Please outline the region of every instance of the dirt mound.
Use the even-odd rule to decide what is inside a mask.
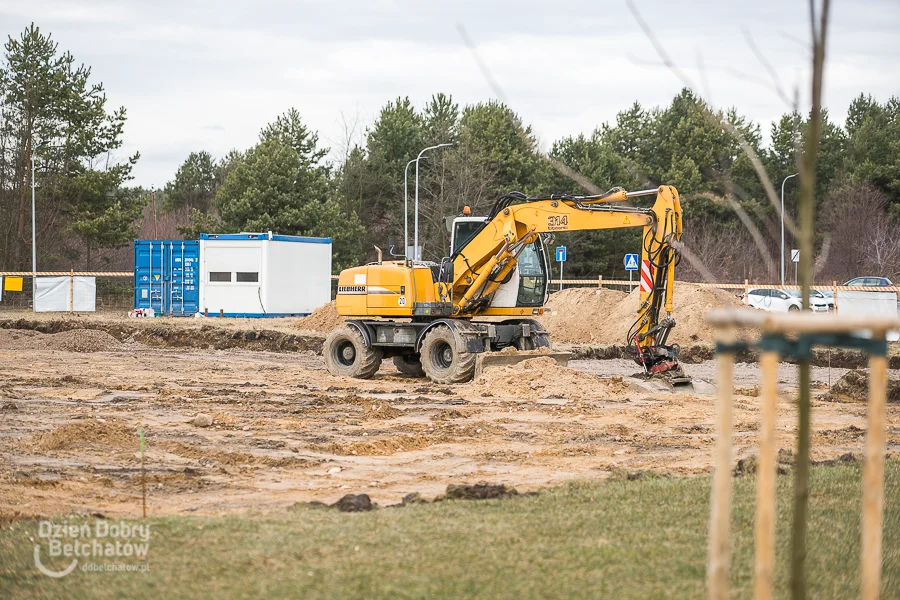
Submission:
[[[622,343],[625,334],[613,342],[600,342],[597,338],[599,334],[598,326],[605,321],[604,316],[628,298],[625,292],[604,288],[571,288],[552,294],[546,306],[547,313],[539,320],[550,330],[552,342],[575,343]]]
[[[85,446],[101,446],[107,449],[138,450],[139,442],[136,430],[118,423],[95,420],[69,423],[48,432],[37,434],[33,439],[33,445],[40,450],[65,450]]]
[[[296,323],[295,327],[302,330],[328,333],[343,323],[344,318],[337,313],[335,301],[332,301],[316,309],[308,316],[301,319]]]
[[[869,379],[867,371],[855,369],[846,373],[832,385],[830,389],[822,396],[822,400],[834,402],[868,402]],[[888,379],[887,401],[893,403],[900,402],[900,379]]]
[[[640,294],[637,288],[629,294],[607,289],[573,288],[552,295],[547,306],[551,314],[542,316],[542,322],[550,329],[552,341],[561,343],[625,344],[629,329],[637,318]],[[677,323],[670,336],[669,341],[683,345],[714,341],[714,330],[704,322],[706,314],[710,309],[720,307],[742,307],[740,300],[729,292],[715,288],[702,288],[695,284],[685,283],[676,283],[673,297],[674,313]]]
[[[55,350],[75,352],[100,352],[122,350],[123,344],[107,332],[93,329],[72,329],[72,330],[51,334],[44,334],[33,331],[11,330],[3,330],[0,334],[0,348],[38,350]]]
[[[52,335],[46,342],[50,349],[79,352],[115,351],[121,349],[122,343],[107,332],[91,329],[79,329]]]
[[[575,399],[592,398],[607,398],[625,390],[625,386],[579,371],[561,366],[552,357],[537,357],[509,366],[487,367],[480,376],[465,386],[462,395],[490,396],[526,399],[557,398]]]

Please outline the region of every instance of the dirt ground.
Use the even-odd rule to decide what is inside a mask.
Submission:
[[[709,471],[714,439],[714,398],[709,396],[638,391],[620,378],[638,370],[629,360],[573,361],[568,370],[541,356],[516,366],[491,369],[469,384],[447,387],[401,376],[387,360],[375,380],[361,381],[331,377],[314,351],[288,352],[159,348],[82,329],[48,334],[0,328],[0,520],[81,512],[134,517],[142,511],[138,427],[143,427],[146,438],[147,501],[149,514],[217,514],[282,506],[305,501],[333,502],[345,494],[367,492],[378,504],[393,504],[414,491],[427,498],[443,493],[449,483],[499,482],[526,491],[576,478],[603,478],[614,472],[650,470],[670,474],[695,474]],[[819,399],[813,404],[813,459],[820,460],[861,452],[864,444],[865,404],[857,402],[829,402]],[[735,460],[754,454],[758,423],[757,370],[754,364],[736,365]],[[796,366],[782,365],[778,441],[780,448],[794,447]],[[888,451],[900,448],[900,404],[888,405]],[[846,370],[814,369],[817,395],[825,392],[829,375],[836,381]],[[684,366],[692,376],[711,380],[714,370],[711,362]]]

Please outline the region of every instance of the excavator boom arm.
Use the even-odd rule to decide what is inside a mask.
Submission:
[[[490,307],[491,298],[510,271],[515,268],[518,255],[525,246],[534,242],[542,233],[638,228],[642,229],[640,296],[637,320],[632,327],[626,342],[636,355],[657,352],[664,344],[672,326],[674,271],[677,260],[676,246],[682,235],[682,217],[679,195],[673,186],[661,186],[657,189],[630,193],[623,190],[614,190],[602,196],[583,197],[571,196],[553,196],[546,198],[518,198],[519,202],[499,208],[485,226],[455,257],[451,293],[454,314],[473,316]],[[648,209],[628,206],[616,206],[609,203],[625,201],[632,196],[656,195],[655,203]],[[664,308],[666,315],[664,319],[659,318]],[[649,362],[653,362],[650,356],[643,356]]]

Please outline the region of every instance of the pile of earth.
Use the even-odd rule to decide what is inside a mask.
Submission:
[[[90,419],[84,421],[67,423],[50,431],[41,433],[34,436],[32,443],[37,449],[53,451],[58,450],[66,450],[89,445],[130,450],[137,450],[139,445],[138,435],[136,429],[114,421],[110,422],[100,419]]]
[[[331,301],[315,309],[310,315],[299,320],[295,325],[298,329],[317,332],[327,334],[343,323],[344,319],[337,313],[335,301]]]
[[[625,344],[629,329],[638,317],[640,293],[637,288],[629,294],[609,289],[583,288],[571,288],[553,294],[547,305],[547,311],[541,320],[549,330],[553,343],[616,344]],[[737,297],[725,290],[701,287],[696,284],[677,282],[673,294],[673,311],[677,323],[669,338],[669,342],[687,346],[700,343],[713,343],[715,335],[714,329],[706,323],[705,318],[708,311],[713,308],[739,308],[744,306]]]
[[[834,402],[868,402],[869,379],[867,370],[854,369],[849,371],[836,381],[822,397],[822,400]],[[894,403],[900,402],[900,380],[888,378],[887,401]]]
[[[547,312],[540,319],[549,330],[554,343],[605,344],[625,344],[628,331],[636,319],[639,302],[639,290],[635,289],[630,294],[607,288],[571,288],[552,294],[546,308]],[[714,342],[714,331],[705,321],[706,314],[711,308],[726,307],[738,308],[744,306],[736,296],[722,289],[701,287],[696,284],[677,282],[673,296],[674,314],[677,323],[668,341],[686,346]],[[296,322],[297,329],[327,334],[342,323],[344,319],[336,311],[335,302],[331,301],[315,310],[312,314]]]
[[[107,332],[94,329],[72,329],[72,330],[51,334],[43,334],[35,331],[23,330],[0,330],[0,348],[27,350],[55,350],[75,352],[105,352],[122,350],[125,345]]]
[[[560,366],[555,359],[545,356],[539,356],[512,365],[488,367],[477,377],[463,388],[462,396],[471,395],[485,397],[510,398],[534,400],[548,398],[573,399],[609,399],[620,395],[626,391],[628,386],[622,383],[621,378],[604,379],[570,368]]]

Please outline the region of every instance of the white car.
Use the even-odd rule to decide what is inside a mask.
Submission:
[[[767,311],[784,313],[802,310],[802,301],[799,290],[782,290],[766,288],[755,288],[740,296],[742,301],[752,307]],[[817,291],[812,291],[811,308],[813,312],[828,312],[833,306],[833,302]]]
[[[833,297],[829,297],[821,291],[817,290],[811,290],[810,305],[813,312],[826,312],[834,310],[834,302]],[[794,297],[802,303],[801,292],[798,290],[785,290],[786,293]]]

